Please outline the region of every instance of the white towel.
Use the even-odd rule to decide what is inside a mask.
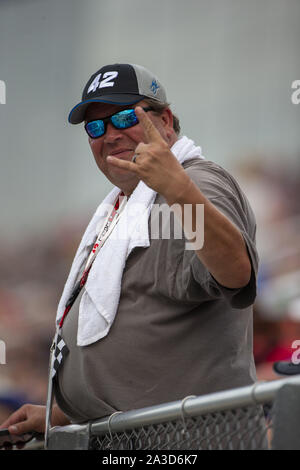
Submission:
[[[146,247],[150,246],[148,227],[148,219],[157,193],[147,186],[144,182],[140,181],[128,201],[118,223],[104,245],[100,250],[91,268],[80,303],[79,310],[77,341],[77,346],[87,346],[99,340],[107,335],[114,320],[117,310],[120,296],[122,275],[126,260],[132,250],[136,247]],[[57,315],[57,323],[61,320],[67,301],[78,277],[82,271],[94,241],[104,223],[108,207],[113,206],[121,189],[115,187],[100,204],[90,222],[84,234],[76,254],[58,306]],[[201,148],[196,146],[193,141],[183,136],[172,146],[171,150],[180,163],[196,158],[204,159],[201,153]]]

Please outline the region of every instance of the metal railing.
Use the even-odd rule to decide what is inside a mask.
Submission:
[[[253,385],[196,397],[187,397],[183,400],[131,411],[114,413],[109,417],[79,425],[73,425],[51,428],[49,435],[49,441],[45,447],[50,450],[55,449],[133,450],[168,450],[237,449],[241,450],[274,449],[300,449],[300,375],[269,382],[258,382]]]

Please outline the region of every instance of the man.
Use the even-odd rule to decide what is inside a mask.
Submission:
[[[92,152],[99,170],[116,186],[97,210],[87,229],[76,254],[58,309],[57,321],[67,353],[55,375],[54,386],[57,404],[53,408],[52,425],[60,425],[100,418],[116,411],[124,411],[181,399],[188,395],[198,395],[249,384],[256,380],[252,349],[252,307],[256,293],[257,254],[255,247],[255,220],[247,200],[235,180],[221,167],[204,159],[199,148],[187,137],[179,137],[179,122],[169,109],[164,88],[153,74],[141,66],[129,64],[114,64],[103,67],[92,76],[84,89],[81,102],[72,109],[68,119],[73,125],[84,121]],[[8,419],[1,427],[10,426],[11,433],[22,433],[30,430],[43,431],[45,427],[45,408],[26,404]],[[176,237],[174,228],[169,237],[150,237],[148,231],[154,219],[163,230],[171,219],[160,219],[160,208],[164,205],[173,208],[185,237]],[[199,210],[204,207],[204,223]],[[134,210],[132,219],[124,217]]]

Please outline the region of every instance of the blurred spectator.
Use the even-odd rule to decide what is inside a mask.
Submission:
[[[290,316],[288,312],[285,317],[280,320],[267,320],[256,317],[254,324],[254,354],[256,365],[258,380],[272,380],[280,378],[278,375],[273,372],[273,363],[277,361],[291,361],[293,354],[296,350],[296,349],[292,347],[295,340],[300,340],[300,310],[299,313],[299,318],[297,319]]]
[[[0,248],[1,257],[0,272],[0,338],[6,345],[6,364],[0,364],[0,394],[5,384],[9,380],[9,389],[6,393],[2,403],[0,400],[2,414],[14,403],[13,398],[17,396],[27,397],[27,401],[31,403],[45,403],[47,390],[49,350],[55,327],[55,319],[58,300],[61,294],[72,259],[87,222],[87,218],[83,218],[71,223],[66,223],[43,236],[22,240],[22,244],[12,246],[8,240],[2,241]],[[12,401],[7,400],[10,396]]]
[[[273,371],[272,365],[275,361],[284,360],[291,360],[293,352],[292,345],[293,341],[300,338],[300,316],[299,303],[295,302],[300,295],[300,201],[299,197],[300,167],[298,163],[294,165],[286,165],[284,159],[270,162],[264,158],[249,158],[249,165],[237,167],[237,178],[247,195],[255,213],[257,221],[257,241],[260,258],[260,267],[258,281],[258,294],[254,310],[254,354],[257,367],[258,380],[271,380],[280,378]]]

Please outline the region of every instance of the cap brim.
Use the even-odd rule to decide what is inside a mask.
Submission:
[[[117,105],[124,106],[137,103],[145,97],[141,95],[125,94],[111,94],[113,95],[108,95],[102,98],[96,98],[82,101],[75,106],[73,108],[70,112],[68,117],[68,121],[72,124],[76,124],[80,123],[84,120],[86,111],[89,105],[94,102],[105,103]]]
[[[273,364],[273,369],[277,374],[282,375],[295,375],[300,374],[300,364],[293,364],[292,362],[282,361],[278,361]]]

